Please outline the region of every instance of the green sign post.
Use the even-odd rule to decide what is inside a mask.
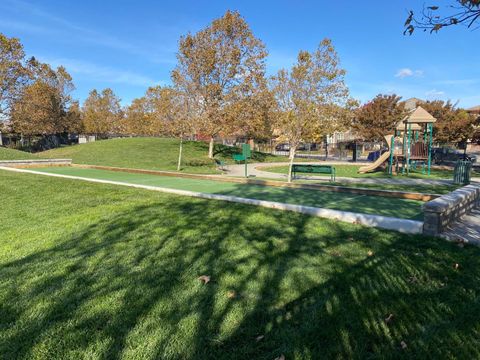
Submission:
[[[251,156],[251,148],[249,144],[242,144],[242,154],[244,158],[245,168],[245,176],[247,179],[248,175],[247,169],[248,163],[248,158],[252,157]]]

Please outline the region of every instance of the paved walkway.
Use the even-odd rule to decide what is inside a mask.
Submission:
[[[469,214],[464,216],[458,221],[451,225],[448,230],[440,235],[448,240],[457,241],[464,241],[471,244],[480,245],[480,209],[475,209]]]
[[[452,180],[444,179],[423,179],[401,178],[359,178],[337,177],[337,182],[348,183],[378,184],[401,185],[447,185],[452,184]],[[248,164],[248,172],[249,176],[253,176],[261,178],[276,179],[287,179],[287,175],[283,174],[264,171],[260,170],[261,167],[278,166],[284,166],[290,164],[287,162],[279,162],[275,163],[256,163]],[[245,173],[245,166],[241,164],[239,165],[229,165],[225,166],[227,176],[243,177]],[[327,182],[329,178],[326,176],[297,176],[297,179],[304,179],[317,180]],[[326,165],[345,164],[345,162],[321,162],[319,163],[313,162],[310,164],[321,164]],[[480,178],[472,178],[472,181],[480,181]],[[363,163],[356,163],[356,165],[363,165]]]

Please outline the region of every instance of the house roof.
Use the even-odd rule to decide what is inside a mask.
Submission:
[[[423,100],[413,97],[408,99],[407,99],[404,101],[403,102],[404,105],[406,110],[413,110],[420,104],[424,102]]]
[[[471,112],[478,113],[476,112],[480,113],[480,105],[479,105],[466,109],[467,112]]]

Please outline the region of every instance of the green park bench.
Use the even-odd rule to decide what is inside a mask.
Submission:
[[[294,179],[296,175],[296,173],[323,174],[329,174],[332,176],[331,177],[330,181],[334,182],[336,177],[336,174],[335,167],[328,165],[301,164],[293,164],[292,167],[292,171]]]

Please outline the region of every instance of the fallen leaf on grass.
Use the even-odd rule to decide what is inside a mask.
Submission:
[[[204,275],[200,275],[202,276],[198,277],[198,280],[204,283],[205,284],[209,283],[211,278],[209,277],[211,276]]]
[[[275,358],[275,360],[285,360],[285,357],[282,353],[279,357]]]
[[[408,281],[412,283],[414,283],[418,281],[418,278],[416,276],[413,276],[409,277]]]
[[[260,335],[255,338],[256,342],[258,342],[262,340],[265,336],[264,335]]]
[[[401,341],[401,343],[400,344],[402,349],[406,349],[407,347],[407,345],[405,341]]]
[[[367,252],[367,255],[370,257],[374,255],[374,252],[370,250],[370,251]]]
[[[236,298],[237,296],[236,292],[232,290],[227,292],[227,297],[230,299]]]
[[[388,324],[391,322],[392,322],[392,321],[394,317],[394,316],[391,312],[391,315],[390,313],[386,319],[385,317],[385,323]]]

